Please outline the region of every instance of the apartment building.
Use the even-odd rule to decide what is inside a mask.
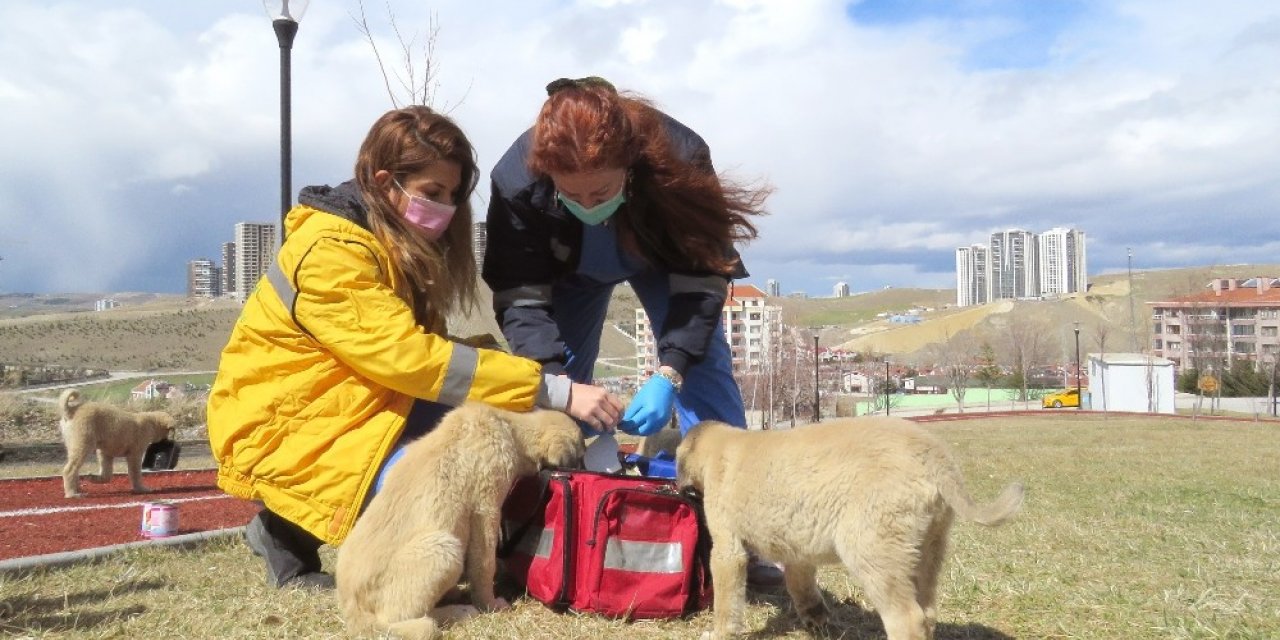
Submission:
[[[1037,244],[1039,283],[1039,296],[1058,296],[1087,290],[1087,270],[1085,250],[1085,235],[1083,231],[1057,227],[1038,235]]]
[[[1273,363],[1280,352],[1280,278],[1269,277],[1243,279],[1216,279],[1208,284],[1202,292],[1169,300],[1146,303],[1152,308],[1153,354],[1175,361],[1180,371],[1192,368],[1203,371],[1208,369],[1223,370],[1242,359],[1254,362],[1256,366]]]
[[[187,277],[187,297],[216,298],[222,294],[222,270],[214,261],[207,259],[196,259],[188,262]]]
[[[771,347],[778,340],[782,325],[781,316],[781,307],[768,305],[765,292],[753,285],[735,284],[731,289],[722,312],[721,323],[732,354],[733,370],[738,373],[762,370],[767,362]],[[646,313],[642,307],[636,310],[637,374],[644,375],[653,371],[658,367],[655,336]]]
[[[991,294],[989,276],[989,247],[979,244],[975,244],[967,247],[956,248],[957,295],[956,304],[961,307],[984,304],[989,301]]]
[[[1040,234],[1018,229],[1011,229],[991,234],[988,244],[978,244],[956,248],[956,305],[964,307],[999,300],[1015,300],[1057,296],[1086,291],[1088,286],[1085,233],[1079,230],[1057,227]]]
[[[850,288],[848,284],[844,282],[837,282],[833,288],[833,296],[838,298],[850,296]]]
[[[225,295],[232,295],[236,290],[236,285],[235,281],[236,275],[235,253],[236,245],[234,242],[226,242],[221,245],[222,271],[222,293]]]
[[[235,289],[234,296],[242,302],[252,293],[258,281],[266,272],[277,251],[277,225],[272,223],[260,223],[240,222],[235,225],[235,248],[234,255],[235,277]]]
[[[780,282],[775,279],[769,279],[766,281],[767,295],[771,297],[780,297],[781,293]]]
[[[991,234],[989,260],[991,300],[1015,299],[1025,299],[1038,297],[1038,246],[1035,233],[1016,228]]]
[[[472,233],[473,253],[477,275],[481,271],[487,244],[487,223],[483,221],[473,223]]]

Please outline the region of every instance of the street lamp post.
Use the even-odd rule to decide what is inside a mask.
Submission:
[[[815,386],[814,391],[814,422],[820,422],[819,379],[819,356],[818,352],[819,346],[819,336],[816,330],[813,336],[814,346],[814,382]]]
[[[1075,365],[1076,369],[1075,374],[1076,380],[1077,402],[1077,409],[1082,410],[1083,403],[1081,395],[1081,367],[1079,343],[1080,327],[1080,322],[1073,322],[1075,338]]]
[[[282,244],[285,235],[284,222],[285,217],[291,207],[292,199],[291,174],[291,51],[294,39],[298,29],[298,24],[307,8],[310,0],[263,0],[264,7],[271,18],[280,49],[280,117],[281,127],[280,142],[281,194],[280,235]]]
[[[890,377],[889,362],[886,357],[885,362],[885,382],[884,386],[885,392],[885,414],[887,417],[890,413],[890,388],[889,390]]]

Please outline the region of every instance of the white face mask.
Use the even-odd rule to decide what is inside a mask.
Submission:
[[[420,229],[430,240],[435,240],[442,236],[456,212],[456,206],[439,203],[424,197],[411,194],[404,189],[397,180],[396,185],[410,200],[405,212],[404,217],[407,221]]]

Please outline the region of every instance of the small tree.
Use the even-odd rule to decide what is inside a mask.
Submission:
[[[984,341],[981,346],[977,360],[977,366],[974,372],[974,378],[984,386],[987,392],[987,410],[990,411],[990,392],[995,382],[1000,379],[1001,371],[996,361],[995,351],[989,342]]]
[[[403,105],[425,105],[447,114],[455,105],[435,106],[440,87],[439,77],[440,63],[435,53],[440,29],[436,14],[432,13],[428,21],[425,37],[420,40],[417,31],[407,39],[388,4],[388,20],[400,47],[400,61],[404,72],[389,71],[367,20],[364,4],[362,0],[358,3],[360,16],[352,16],[359,30],[367,39],[372,49],[384,81],[384,85],[394,108],[399,108]],[[393,81],[408,98],[401,101],[397,90],[393,86]]]
[[[932,356],[947,380],[951,395],[956,400],[959,412],[964,413],[964,400],[974,368],[972,353],[971,341],[966,337],[952,335],[948,332],[942,342],[931,345]]]

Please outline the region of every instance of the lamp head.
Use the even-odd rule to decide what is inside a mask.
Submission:
[[[263,5],[268,15],[273,21],[278,20],[284,20],[294,22],[300,22],[308,7],[310,0],[263,0]]]

